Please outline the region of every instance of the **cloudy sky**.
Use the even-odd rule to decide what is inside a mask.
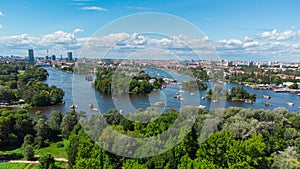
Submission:
[[[180,41],[189,42],[193,49],[200,51],[203,47],[203,43],[210,42],[221,59],[235,60],[284,61],[295,61],[300,62],[300,1],[296,0],[190,0],[183,1],[179,0],[166,1],[150,0],[113,1],[109,0],[43,0],[13,0],[9,1],[0,1],[0,55],[14,55],[27,56],[27,48],[33,48],[36,55],[45,56],[47,50],[52,54],[65,56],[67,51],[73,51],[77,57],[83,56],[82,49],[96,49],[102,52],[109,49],[113,45],[117,46],[118,50],[126,48],[134,49],[157,48],[162,48],[161,54],[173,52],[185,55],[188,49],[177,42]],[[124,24],[124,30],[118,28],[119,32],[112,32],[95,37],[95,33],[121,17],[144,12],[156,12],[170,14],[186,20],[203,32],[203,36],[191,37],[180,31],[170,37],[156,37],[137,34],[140,32],[131,32]],[[98,55],[87,50],[84,55]],[[163,23],[164,27],[168,27],[168,23]],[[170,31],[176,28],[169,27]]]

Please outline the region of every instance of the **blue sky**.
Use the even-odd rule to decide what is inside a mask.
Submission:
[[[102,27],[111,22],[121,17],[132,14],[144,12],[158,12],[170,14],[183,18],[195,25],[198,28],[216,45],[216,49],[222,59],[230,59],[247,60],[251,59],[260,60],[291,60],[300,61],[300,14],[299,9],[300,5],[300,1],[296,0],[191,0],[184,1],[180,0],[165,1],[147,0],[143,1],[139,0],[122,1],[102,0],[47,0],[43,1],[39,0],[13,0],[9,1],[0,1],[0,45],[0,55],[7,55],[11,54],[22,55],[26,55],[26,48],[33,48],[37,51],[36,53],[42,55],[46,48],[52,48],[53,54],[64,53],[64,50],[75,50],[74,44],[78,50],[81,45],[76,43],[82,42],[84,38],[89,37]],[[48,41],[41,46],[33,44],[43,40],[45,36],[52,37],[52,40],[60,42],[60,46],[55,46]],[[65,46],[61,45],[63,40],[66,40]],[[63,39],[58,39],[62,37],[66,37]]]

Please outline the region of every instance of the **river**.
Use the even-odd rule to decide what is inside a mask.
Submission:
[[[81,75],[75,75],[71,73],[65,72],[49,67],[45,67],[49,74],[48,79],[44,82],[50,85],[55,85],[64,90],[65,94],[63,101],[65,103],[52,106],[30,108],[28,111],[33,114],[35,112],[39,110],[45,112],[47,117],[52,110],[58,110],[64,112],[64,113],[70,110],[70,106],[76,102],[76,104],[81,104],[86,106],[81,106],[80,110],[89,111],[88,104],[90,103],[102,113],[106,112],[111,109],[116,107],[126,113],[136,111],[136,109],[140,108],[144,109],[148,107],[156,107],[152,104],[156,102],[162,102],[166,105],[162,107],[158,107],[161,112],[172,107],[179,110],[182,105],[202,105],[206,106],[206,109],[217,107],[225,107],[234,106],[246,108],[261,109],[273,109],[277,107],[284,107],[290,112],[298,112],[299,103],[300,97],[295,94],[287,93],[276,93],[270,90],[254,90],[249,87],[243,86],[248,92],[253,93],[257,95],[257,100],[252,104],[248,104],[241,102],[229,102],[225,100],[220,100],[215,103],[208,99],[202,100],[201,98],[206,95],[207,90],[198,92],[194,91],[186,91],[180,94],[186,99],[182,102],[178,99],[172,97],[180,90],[179,86],[172,86],[170,85],[159,91],[153,92],[149,95],[124,96],[120,97],[113,97],[109,95],[102,95],[92,87],[92,83],[85,80],[85,76]],[[169,73],[162,70],[152,69],[143,69],[152,76],[165,77],[174,77],[174,74],[170,75]],[[241,86],[238,84],[228,83],[224,85],[226,88],[230,88],[234,86]],[[266,95],[271,96],[271,99],[266,99],[262,98],[262,95]],[[176,80],[184,80],[187,78],[183,76],[183,79],[177,75]],[[213,83],[211,82],[205,82],[210,89]],[[265,102],[273,104],[269,107],[265,107]],[[295,106],[288,106],[286,102],[292,102]],[[72,89],[76,86],[76,90]],[[189,94],[192,92],[193,96]],[[77,92],[74,95],[73,92]]]

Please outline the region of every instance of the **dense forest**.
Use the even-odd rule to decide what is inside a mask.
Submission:
[[[127,75],[126,72],[121,71],[117,70],[114,68],[98,68],[97,79],[96,77],[95,84],[95,88],[104,94],[122,94],[126,93],[135,94],[144,94],[149,93],[153,90],[162,88],[161,87],[163,82],[162,78],[159,78],[151,77],[146,73],[142,70],[135,74],[136,75],[128,75],[129,73],[133,74],[129,71]]]
[[[235,100],[239,101],[250,100],[255,101],[256,99],[256,94],[252,94],[250,93],[242,87],[238,86],[231,87],[230,89],[225,89],[219,84],[215,84],[212,89],[209,89],[206,95],[208,98],[215,99],[226,99],[229,101],[235,101]]]
[[[79,120],[79,117],[86,117],[85,113],[71,110],[64,115],[60,112],[53,111],[48,119],[39,111],[34,119],[24,110],[8,110],[2,109],[0,113],[0,158],[22,158],[31,159],[37,150],[55,143],[62,148],[61,151],[66,151],[68,162],[68,168],[78,169],[91,168],[123,168],[127,169],[136,168],[201,168],[205,169],[226,168],[258,168],[295,169],[300,167],[300,114],[288,113],[286,109],[280,108],[273,110],[259,110],[232,107],[213,110],[211,113],[205,110],[197,110],[194,124],[185,137],[174,147],[163,153],[148,158],[128,158],[116,155],[95,144],[95,137],[97,142],[113,139],[113,133],[118,132],[128,136],[148,138],[159,135],[168,130],[178,118],[182,118],[181,114],[173,109],[169,109],[149,123],[138,122],[135,118],[152,118],[156,114],[154,110],[147,110],[123,117],[117,110],[111,110],[102,115],[96,114],[89,118],[83,118]],[[39,160],[41,168],[65,168],[54,163],[53,154],[44,153]],[[124,151],[131,154],[144,155],[150,154],[155,150],[149,149],[129,149],[134,151]],[[22,154],[1,154],[6,149],[21,147]],[[88,132],[82,128],[87,121],[90,126],[94,132]],[[169,146],[171,140],[175,139],[176,134],[164,141],[165,146]],[[99,126],[103,125],[104,119],[110,126],[103,130],[99,130]],[[119,148],[120,142],[112,141],[112,149]],[[178,135],[184,134],[184,126],[176,130]],[[63,139],[68,144],[60,144]]]
[[[48,75],[47,71],[44,69],[39,67],[26,65],[22,64],[12,64],[0,63],[0,103],[11,104],[17,104],[25,102],[30,106],[43,106],[52,105],[58,103],[62,101],[64,95],[64,91],[59,88],[55,86],[49,86],[43,82],[47,79]]]
[[[255,102],[256,98],[256,94],[251,94],[246,90],[242,87],[238,86],[236,86],[231,88],[229,94],[227,94],[227,99],[230,100],[235,100],[233,99],[240,100],[246,100],[244,99],[254,100]]]

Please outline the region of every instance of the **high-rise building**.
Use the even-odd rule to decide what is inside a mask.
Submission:
[[[28,49],[29,65],[30,64],[34,64],[34,53],[33,49]]]
[[[56,60],[56,56],[54,55],[52,55],[51,59],[54,60]]]
[[[72,57],[72,52],[68,52],[67,55],[68,61],[72,61],[73,60]]]

